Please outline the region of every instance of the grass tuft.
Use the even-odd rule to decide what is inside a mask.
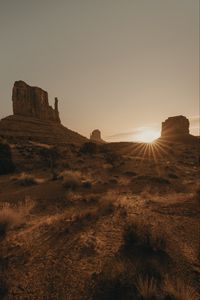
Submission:
[[[187,283],[179,279],[173,280],[172,280],[167,277],[166,276],[164,283],[164,289],[168,296],[169,296],[174,300],[199,300],[200,298],[200,296],[196,289],[191,286]]]
[[[142,277],[144,276],[139,275],[137,279],[135,284],[138,292],[142,300],[152,300],[156,299],[157,291],[157,283],[154,278],[146,277]]]

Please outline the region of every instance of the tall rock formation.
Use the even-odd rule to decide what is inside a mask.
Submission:
[[[62,125],[59,117],[58,104],[58,100],[56,97],[54,108],[49,105],[47,92],[38,87],[32,87],[22,81],[15,81],[12,93],[13,113],[14,114],[0,120],[0,138],[5,139],[11,143],[17,143],[21,141],[32,141],[49,144],[75,144],[80,145],[88,141],[88,139]]]
[[[13,114],[22,116],[35,118],[40,120],[60,123],[58,108],[58,100],[59,99],[55,98],[55,105],[54,109],[49,105],[48,98],[48,93],[40,88],[36,87],[29,86],[29,85],[22,81],[15,81],[12,93],[13,109]]]
[[[189,120],[184,116],[181,115],[179,116],[170,117],[162,123],[162,127],[161,136],[163,138],[176,138],[185,137],[189,136]]]
[[[95,130],[94,129],[90,135],[90,140],[96,142],[102,142],[100,143],[104,142],[101,137],[101,133],[100,130],[96,129]]]

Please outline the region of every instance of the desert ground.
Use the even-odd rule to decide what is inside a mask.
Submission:
[[[9,142],[15,169],[13,173],[0,175],[0,203],[1,207],[0,218],[0,299],[17,300],[127,300],[137,299],[199,300],[200,267],[199,258],[199,232],[200,192],[199,185],[200,171],[198,157],[198,144],[166,143],[159,141],[153,144],[131,143],[116,143],[98,144],[87,142],[81,146],[73,144],[53,146],[29,141]]]

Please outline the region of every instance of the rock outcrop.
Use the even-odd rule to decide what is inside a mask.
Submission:
[[[159,140],[162,141],[168,142],[189,143],[199,143],[199,138],[190,134],[189,129],[190,124],[188,119],[184,116],[180,115],[180,116],[169,117],[169,118],[165,120],[162,124],[161,136]]]
[[[29,86],[29,85],[22,81],[16,81],[13,88],[12,95],[13,107],[13,111],[14,115],[17,115],[39,119],[45,121],[55,122],[60,123],[58,108],[58,100],[59,99],[55,98],[55,104],[54,109],[49,105],[48,98],[48,93],[40,88],[36,87]]]
[[[184,116],[173,116],[175,117],[170,117],[162,123],[162,126],[161,137],[165,138],[168,137],[175,137],[173,138],[180,137],[184,137],[189,136],[189,120]]]
[[[100,130],[96,129],[95,130],[94,129],[90,135],[90,140],[96,142],[100,142],[100,143],[104,142],[102,138],[101,139],[101,134]]]
[[[56,97],[54,109],[49,105],[47,92],[37,87],[32,87],[22,81],[16,81],[13,88],[12,98],[13,104],[13,115],[12,115],[0,120],[0,136],[10,142],[17,143],[21,141],[32,141],[49,144],[75,144],[80,145],[88,141],[88,139],[73,131],[63,126],[60,121],[58,109],[58,100]]]

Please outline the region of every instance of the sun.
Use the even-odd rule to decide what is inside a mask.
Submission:
[[[149,143],[153,143],[158,137],[159,139],[160,134],[159,131],[153,129],[149,129],[145,128],[143,130],[142,128],[135,137],[136,140],[140,142]]]

